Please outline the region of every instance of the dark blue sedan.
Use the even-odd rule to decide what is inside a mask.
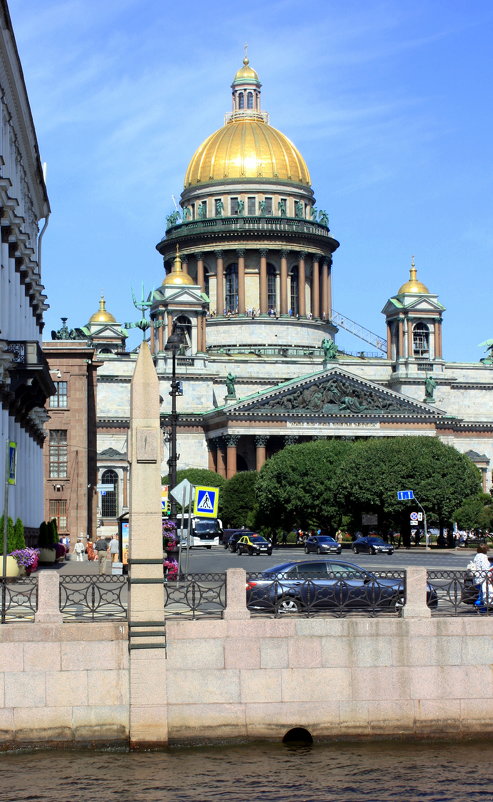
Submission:
[[[361,537],[355,540],[352,547],[354,554],[364,553],[368,553],[373,555],[381,553],[393,554],[395,548],[390,544],[385,542],[382,538],[375,536],[369,536],[365,537]]]
[[[267,569],[260,574],[249,577],[247,584],[247,605],[250,610],[268,612],[278,615],[294,612],[306,612],[311,613],[331,611],[341,615],[347,612],[362,610],[376,612],[383,610],[390,611],[399,611],[405,603],[405,584],[403,572],[397,573],[394,578],[380,577],[354,564],[330,560],[287,562]]]

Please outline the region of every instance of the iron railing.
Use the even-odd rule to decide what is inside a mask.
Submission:
[[[305,575],[279,574],[267,577],[261,573],[248,573],[247,578],[247,607],[251,612],[276,617],[283,617],[294,614],[302,617],[327,616],[344,617],[351,614],[371,616],[400,613],[406,602],[406,571],[380,572],[369,573],[361,570],[361,574],[349,573],[326,574],[323,578]]]
[[[33,622],[37,610],[38,596],[38,585],[36,576],[27,576],[18,578],[8,578],[0,577],[0,623],[3,624],[11,622]]]
[[[437,599],[437,604],[432,610],[432,614],[443,616],[474,615],[493,615],[493,580],[488,574],[481,583],[477,584],[472,574],[466,570],[427,570],[428,583],[432,586]]]
[[[62,575],[60,577],[60,610],[64,621],[127,620],[128,584],[128,578],[124,576],[100,575],[96,576],[80,575]]]
[[[174,579],[165,578],[164,582],[165,608],[165,618],[176,617],[189,619],[206,618],[221,618],[226,605],[226,573],[203,573],[201,574],[181,574]]]

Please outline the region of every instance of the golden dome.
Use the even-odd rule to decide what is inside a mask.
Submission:
[[[176,250],[176,254],[173,265],[172,271],[167,275],[163,281],[163,285],[168,286],[172,285],[176,286],[193,285],[195,284],[193,280],[189,274],[183,270],[182,262],[179,253],[179,248],[177,244]]]
[[[414,259],[412,265],[410,269],[410,276],[409,280],[402,285],[399,290],[397,294],[399,295],[405,293],[418,293],[429,294],[428,288],[421,282],[417,278],[417,271],[414,264]]]
[[[244,66],[237,71],[233,80],[233,86],[237,83],[250,82],[254,82],[259,83],[259,78],[257,73],[254,69],[249,66],[249,60],[247,56],[243,60]]]
[[[190,161],[185,178],[185,187],[198,184],[229,179],[258,178],[283,180],[310,186],[310,175],[305,161],[295,146],[284,134],[261,120],[244,117],[239,120],[232,120],[211,135],[201,144]]]
[[[102,295],[99,302],[99,310],[91,316],[89,320],[89,324],[102,323],[116,323],[116,320],[113,315],[106,310],[105,303],[105,299]]]

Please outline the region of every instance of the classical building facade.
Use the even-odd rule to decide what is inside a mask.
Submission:
[[[0,458],[0,486],[5,487],[5,449],[15,442],[17,462],[15,483],[8,488],[8,516],[23,520],[27,535],[33,537],[43,519],[43,476],[42,447],[45,436],[44,425],[47,416],[44,407],[47,398],[54,389],[47,363],[41,349],[41,334],[43,327],[43,314],[47,307],[41,276],[41,239],[49,217],[50,209],[42,170],[34,125],[7,4],[1,0],[0,7],[0,328],[0,440],[2,447]]]
[[[179,211],[168,216],[165,237],[156,245],[166,270],[162,283],[148,297],[150,327],[147,334],[159,376],[164,443],[169,430],[171,355],[165,346],[171,332],[180,331],[183,343],[175,361],[182,392],[177,401],[179,467],[209,467],[230,478],[239,470],[259,470],[267,458],[287,444],[328,437],[363,437],[409,435],[436,437],[470,455],[482,472],[484,489],[490,489],[493,457],[493,369],[488,360],[476,364],[445,362],[442,353],[443,305],[419,278],[413,262],[408,278],[383,307],[387,327],[387,342],[376,341],[382,356],[352,356],[338,350],[331,292],[332,260],[339,244],[331,234],[327,212],[317,210],[308,167],[297,149],[285,135],[273,128],[261,106],[261,83],[246,57],[232,84],[232,108],[223,125],[198,147],[186,171]],[[112,526],[127,504],[129,395],[136,354],[125,352],[125,336],[114,316],[103,309],[104,316],[95,327],[93,319],[80,331],[99,359],[97,415],[98,483],[113,482],[112,506],[102,500],[102,520]],[[166,448],[161,472],[168,473]]]

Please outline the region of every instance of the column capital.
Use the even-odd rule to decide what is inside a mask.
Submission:
[[[287,258],[289,254],[289,249],[281,249],[280,252],[282,258]]]
[[[220,250],[215,250],[215,255],[217,259],[219,259],[223,258],[223,250],[222,250],[218,249]]]
[[[255,435],[255,446],[258,447],[265,447],[269,439],[270,435]]]
[[[236,447],[238,443],[241,436],[242,435],[236,434],[226,434],[224,437],[227,447]]]
[[[260,250],[259,248],[260,256],[263,257],[267,257],[269,248],[261,248]]]
[[[306,252],[304,251],[300,251],[298,254],[300,260],[302,259],[304,260],[306,256]]]
[[[237,249],[236,252],[238,257],[244,257],[245,253],[245,249]]]
[[[312,259],[313,263],[319,263],[324,260],[322,259],[324,258],[322,254],[315,253],[312,255]]]
[[[203,260],[204,255],[202,251],[198,251],[194,253],[196,259],[199,260]]]
[[[284,446],[292,445],[297,443],[299,439],[299,436],[295,435],[285,435],[283,439],[284,439]]]

